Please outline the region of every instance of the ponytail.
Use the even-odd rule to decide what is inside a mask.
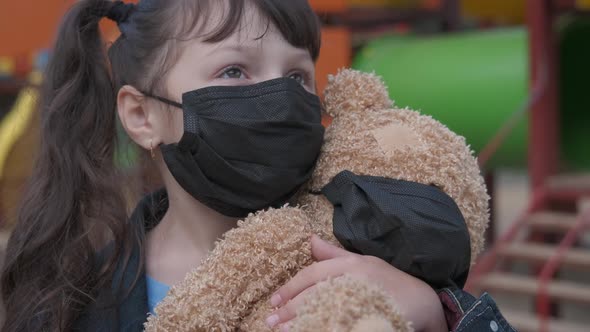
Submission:
[[[135,237],[126,222],[126,208],[117,180],[114,163],[116,135],[116,97],[105,49],[99,31],[99,22],[114,3],[102,0],[84,0],[77,3],[66,15],[60,27],[53,54],[45,74],[40,105],[42,131],[39,156],[23,200],[16,226],[9,241],[1,282],[2,296],[7,310],[3,331],[65,330],[69,330],[82,309],[91,301],[97,289],[106,285],[116,266],[115,257],[128,257]],[[106,239],[114,244],[111,257],[100,264],[96,258],[97,251],[105,244]]]

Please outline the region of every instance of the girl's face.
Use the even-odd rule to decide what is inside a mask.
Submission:
[[[165,83],[167,98],[181,102],[183,93],[209,86],[248,85],[282,77],[289,77],[295,79],[310,92],[315,93],[314,63],[307,49],[297,48],[288,43],[275,27],[267,24],[268,20],[262,17],[252,6],[248,6],[245,10],[241,24],[232,35],[224,40],[216,43],[205,43],[199,38],[194,38],[180,43],[182,50],[178,60],[172,68],[166,78]],[[161,124],[169,128],[162,128],[162,139],[164,143],[178,142],[183,135],[183,119],[181,110],[172,110],[171,118]],[[210,17],[206,26],[201,31],[214,26],[219,22],[220,18]]]

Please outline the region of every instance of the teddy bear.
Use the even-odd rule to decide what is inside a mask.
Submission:
[[[313,263],[309,235],[315,234],[332,243],[363,255],[377,256],[404,271],[422,279],[435,288],[464,285],[469,268],[483,248],[485,231],[489,218],[489,198],[477,162],[465,140],[431,117],[409,109],[395,107],[381,78],[374,74],[345,69],[330,78],[325,93],[325,110],[334,120],[325,132],[325,140],[312,177],[295,198],[291,205],[257,212],[238,222],[238,226],[225,234],[202,264],[188,274],[182,282],[173,287],[145,324],[146,331],[273,331],[265,325],[265,319],[273,310],[270,304],[270,296],[299,271]],[[382,286],[344,275],[317,284],[290,324],[290,331],[412,331],[412,325],[398,308],[395,300],[384,291]]]

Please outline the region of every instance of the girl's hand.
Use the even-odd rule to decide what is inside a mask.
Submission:
[[[432,288],[422,281],[395,268],[379,258],[352,253],[326,242],[314,235],[311,241],[312,255],[318,261],[302,270],[272,296],[271,305],[279,308],[268,317],[267,324],[272,327],[280,324],[282,332],[288,330],[287,323],[294,318],[298,307],[302,304],[305,296],[314,289],[315,284],[325,279],[337,277],[344,274],[349,274],[356,278],[366,280],[380,285],[394,298],[399,309],[409,321],[413,322],[413,326],[416,331],[448,331],[441,303],[437,295]]]

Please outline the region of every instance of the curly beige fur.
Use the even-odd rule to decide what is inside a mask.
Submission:
[[[352,113],[357,113],[362,114],[368,110],[381,109],[388,109],[393,106],[393,101],[391,101],[386,86],[380,78],[373,73],[363,73],[351,70],[341,70],[337,76],[329,76],[329,83],[324,92],[325,97],[326,111],[330,116],[335,117]]]
[[[240,221],[238,227],[228,232],[204,262],[186,277],[184,281],[173,287],[165,298],[155,309],[156,316],[149,316],[145,331],[233,331],[239,326],[243,318],[252,312],[253,308],[303,267],[311,263],[311,256],[309,239],[311,234],[309,226],[311,222],[305,213],[299,209],[286,207],[281,209],[272,209],[249,216],[245,221]]]

